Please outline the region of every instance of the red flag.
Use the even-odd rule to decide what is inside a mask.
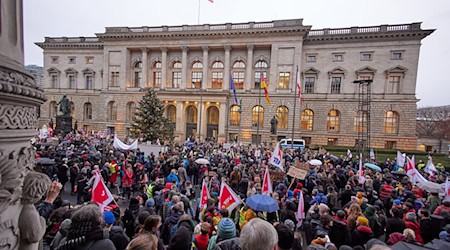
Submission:
[[[272,184],[270,179],[270,175],[268,166],[266,166],[266,168],[263,181],[262,192],[263,195],[268,195],[269,197],[272,192],[273,194]]]
[[[91,201],[94,201],[99,204],[102,209],[107,206],[110,202],[114,200],[113,196],[104,183],[102,179],[98,173],[95,173],[95,178],[93,187],[92,192],[92,196]]]
[[[300,104],[301,106],[302,104],[302,93],[301,82],[300,73],[297,67],[297,77],[296,75],[297,81],[298,97]]]
[[[301,190],[300,192],[299,201],[298,209],[296,217],[298,221],[300,224],[301,225],[303,219],[305,219],[304,202],[303,194]]]
[[[415,158],[414,155],[411,159],[408,157],[407,156],[406,173],[409,178],[410,176],[410,181],[415,184],[416,182],[416,177],[415,162]]]
[[[208,0],[209,2],[214,3],[214,0]]]
[[[210,197],[210,195],[208,191],[207,185],[205,181],[203,181],[202,184],[202,186],[200,198],[200,208],[199,206],[200,211],[205,208],[206,208],[207,204],[207,201]]]
[[[226,208],[230,212],[235,208],[242,202],[238,195],[224,182],[222,182],[220,193],[219,205],[219,209]]]

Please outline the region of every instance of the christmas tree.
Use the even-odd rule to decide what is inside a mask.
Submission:
[[[144,95],[139,103],[139,106],[135,115],[132,126],[132,132],[133,136],[142,138],[144,142],[147,141],[156,142],[157,139],[162,140],[173,140],[173,130],[168,119],[164,115],[164,111],[165,107],[158,98],[153,88],[148,88],[145,95]]]

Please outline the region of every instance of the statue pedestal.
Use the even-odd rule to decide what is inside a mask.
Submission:
[[[72,131],[72,117],[70,116],[65,116],[61,115],[56,117],[56,123],[55,134],[57,134],[61,133],[66,134]]]

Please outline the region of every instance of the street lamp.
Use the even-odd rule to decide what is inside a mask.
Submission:
[[[242,99],[240,99],[239,104],[239,109],[238,111],[240,115],[239,116],[239,128],[238,139],[240,143],[241,141],[241,124],[242,118],[241,113],[242,115]]]

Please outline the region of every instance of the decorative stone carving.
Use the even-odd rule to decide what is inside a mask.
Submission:
[[[29,107],[10,105],[5,104],[0,106],[0,129],[35,129],[36,113],[36,107]]]

